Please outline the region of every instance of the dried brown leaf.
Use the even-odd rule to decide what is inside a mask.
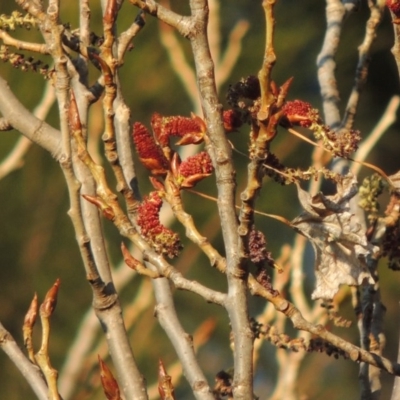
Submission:
[[[357,193],[357,185],[356,178],[348,173],[337,185],[337,194],[329,196],[320,193],[312,197],[298,185],[298,194],[300,202],[305,211],[298,217],[292,221],[292,225],[301,233],[309,239],[315,251],[315,264],[316,286],[312,295],[312,299],[332,299],[339,289],[340,285],[344,284],[354,286],[360,285],[366,282],[370,283],[374,282],[366,263],[367,257],[374,255],[378,249],[367,241],[365,230],[358,221],[356,216],[350,212],[349,200]]]

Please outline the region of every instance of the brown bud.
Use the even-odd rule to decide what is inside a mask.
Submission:
[[[137,266],[140,262],[131,255],[128,249],[122,241],[121,245],[121,249],[123,256],[124,261],[127,266],[135,271]]]
[[[171,377],[168,375],[163,363],[161,359],[159,360],[158,371],[158,389],[161,399],[162,400],[175,400],[174,388],[171,381]]]
[[[108,400],[119,400],[121,399],[119,386],[113,375],[107,366],[102,360],[99,355],[98,358],[100,369],[100,375],[101,381],[105,395]]]
[[[60,283],[60,279],[57,278],[56,282],[54,284],[50,290],[47,293],[43,302],[40,307],[40,314],[41,316],[50,317],[54,311],[57,303],[57,296]]]
[[[36,293],[35,293],[24,319],[24,328],[26,327],[30,329],[32,329],[36,321],[38,310],[38,298]]]
[[[81,121],[80,120],[79,113],[77,105],[75,96],[73,90],[71,90],[70,93],[70,101],[68,113],[69,125],[71,130],[74,131],[81,131],[82,129]]]

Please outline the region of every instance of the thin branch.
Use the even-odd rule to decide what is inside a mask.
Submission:
[[[18,141],[14,147],[7,156],[0,164],[0,180],[2,179],[13,171],[20,168],[25,164],[23,159],[27,152],[31,148],[32,142],[25,137],[21,137]]]
[[[234,397],[238,399],[244,399],[253,393],[252,357],[253,345],[252,333],[249,322],[246,278],[247,272],[244,265],[245,256],[242,252],[243,244],[237,232],[238,228],[235,209],[235,192],[234,167],[232,161],[231,148],[225,134],[221,113],[221,107],[216,90],[214,70],[207,38],[207,21],[208,15],[207,0],[190,0],[190,6],[195,26],[195,35],[190,37],[195,63],[203,112],[208,130],[209,140],[208,149],[214,164],[218,190],[218,207],[225,247],[227,266],[228,298],[226,304],[233,333],[234,349],[234,372],[233,389]]]
[[[392,53],[394,57],[394,59],[396,63],[399,77],[400,77],[400,24],[398,23],[398,19],[395,14],[391,11],[391,16],[393,25],[394,33],[394,44],[391,50]]]
[[[0,322],[0,346],[16,366],[29,384],[39,400],[48,400],[48,390],[46,382],[44,380],[39,368],[28,359],[21,350],[9,332],[4,327]]]
[[[257,116],[259,121],[266,121],[270,115],[270,107],[274,100],[271,88],[271,75],[273,67],[276,61],[276,57],[274,49],[274,30],[275,20],[273,12],[273,8],[276,0],[263,0],[262,5],[264,9],[266,24],[266,39],[263,64],[258,74],[260,84],[261,96],[261,106]]]
[[[347,129],[353,129],[354,121],[358,105],[361,92],[365,85],[367,78],[371,48],[377,34],[377,29],[383,17],[383,13],[386,5],[382,2],[369,0],[370,16],[365,25],[366,27],[365,36],[363,41],[359,48],[359,57],[356,69],[354,86],[348,100],[344,117],[341,126]]]
[[[400,96],[393,96],[389,102],[381,118],[368,136],[361,144],[355,155],[355,159],[359,161],[364,161],[379,140],[391,125],[395,122],[397,118],[396,114],[400,104]],[[355,163],[351,166],[351,172],[357,176],[363,164]]]
[[[400,400],[400,377],[398,376],[396,376],[394,380],[393,389],[392,387],[392,392],[390,400]],[[399,335],[398,341],[398,345],[397,362],[400,363],[400,337]],[[400,310],[400,302],[398,305],[398,306]],[[399,314],[399,310],[397,313]]]
[[[220,62],[221,48],[221,41],[220,6],[220,0],[208,0],[209,15],[208,20],[207,34],[209,40],[210,52],[216,66]]]
[[[207,343],[209,339],[211,334],[215,327],[215,323],[211,318],[202,323],[196,330],[193,334],[193,346],[196,352],[205,344]],[[179,360],[178,360],[171,365],[169,365],[167,369],[172,378],[172,383],[175,387],[178,384],[182,376],[182,366]],[[148,391],[150,400],[154,400],[159,399],[158,384],[154,383],[149,387]]]
[[[0,164],[0,180],[14,170],[20,168],[24,163],[23,159],[30,147],[31,147],[32,141],[25,137],[21,137],[10,153],[8,155]],[[45,119],[51,107],[54,103],[55,99],[54,91],[52,85],[48,82],[45,89],[43,97],[39,104],[35,108],[33,112],[34,115],[41,120]]]
[[[190,385],[193,392],[194,397],[199,400],[214,400],[215,398],[198,363],[191,336],[184,331],[177,315],[168,281],[165,279],[158,279],[153,281],[155,295],[157,304],[155,308],[155,314],[160,324],[168,336],[175,350],[183,368],[184,374]]]
[[[0,38],[3,42],[5,45],[9,45],[15,47],[20,50],[24,50],[38,53],[43,54],[49,54],[49,52],[46,44],[34,43],[27,42],[19,40],[14,38],[5,31],[1,29],[0,30]]]
[[[78,377],[86,370],[92,369],[85,364],[89,363],[96,364],[98,353],[104,359],[107,355],[107,348],[103,345],[94,346],[101,328],[91,305],[82,318],[76,333],[74,341],[68,351],[68,354],[60,371],[59,384],[60,393],[63,395],[64,400],[70,399],[78,383]],[[128,330],[136,322],[139,317],[152,303],[152,288],[149,280],[145,279],[136,293],[134,298],[130,304],[124,309],[124,320]],[[119,268],[114,271],[113,277],[117,290],[120,291],[130,283],[133,276],[132,272],[122,262]]]
[[[326,13],[327,27],[322,48],[317,59],[318,73],[318,77],[323,103],[323,107],[326,124],[333,128],[339,127],[340,123],[340,116],[338,107],[339,99],[339,94],[336,81],[335,72],[336,67],[335,58],[340,42],[340,37],[342,25],[346,11],[341,0],[326,0]]]
[[[224,52],[221,59],[216,62],[216,79],[217,87],[220,88],[227,80],[231,74],[233,69],[237,62],[241,53],[242,49],[243,39],[247,32],[250,26],[249,22],[246,20],[239,20],[233,28],[229,35],[228,43],[227,47]]]
[[[119,64],[122,64],[125,53],[130,50],[130,46],[132,45],[132,41],[136,36],[143,28],[145,24],[144,12],[140,11],[135,19],[135,21],[131,24],[129,28],[120,34],[118,38],[118,44],[117,57]]]
[[[89,46],[90,40],[90,21],[91,11],[90,9],[89,0],[80,0],[79,3],[79,39],[82,44],[86,47]]]
[[[40,119],[36,118],[33,114],[22,105],[10,89],[7,82],[0,76],[0,91],[2,95],[0,97],[0,112],[16,130],[20,132],[29,139],[40,146],[49,151],[57,161],[61,155],[61,143],[60,132],[49,125]]]
[[[393,362],[386,358],[377,355],[358,347],[330,332],[322,325],[318,324],[314,324],[305,320],[299,310],[290,302],[276,292],[272,293],[263,287],[250,275],[249,282],[252,295],[258,295],[263,297],[268,301],[272,302],[277,310],[285,314],[292,321],[294,328],[306,331],[321,338],[326,340],[330,343],[347,353],[351,360],[359,362],[363,361],[369,364],[377,367],[394,375],[400,375],[400,364]]]
[[[44,11],[44,8],[43,1],[25,0],[15,0],[16,3],[23,9],[30,14],[35,17],[40,21],[42,22],[46,19],[46,15]]]
[[[186,92],[195,108],[195,113],[199,113],[201,108],[199,104],[196,76],[192,68],[187,61],[182,47],[176,37],[171,27],[160,22],[159,25],[160,39],[166,50],[172,67],[181,81]]]
[[[173,27],[177,29],[180,34],[184,37],[189,37],[193,33],[192,18],[180,15],[159,4],[153,0],[149,0],[145,1],[141,0],[130,0],[130,3],[136,6],[152,15],[156,17],[160,20]]]

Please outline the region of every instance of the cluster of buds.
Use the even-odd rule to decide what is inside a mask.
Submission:
[[[154,132],[154,137],[144,125],[138,122],[134,124],[133,131],[133,140],[141,162],[154,176],[166,176],[170,171],[177,187],[182,188],[189,188],[194,186],[198,182],[208,176],[213,172],[213,168],[211,160],[208,154],[204,151],[188,158],[182,162],[176,152],[171,151],[169,144],[171,136],[177,136],[181,138],[177,143],[181,145],[188,144],[196,144],[203,141],[206,130],[205,125],[203,120],[196,116],[189,118],[179,116],[171,117],[163,117],[157,113],[153,115],[151,124]],[[226,119],[229,121],[231,128],[234,124],[233,116],[227,115]],[[156,189],[161,189],[157,185]]]
[[[267,242],[266,241],[265,236],[261,231],[257,230],[253,227],[250,232],[249,237],[249,250],[250,260],[256,265],[261,265],[268,264],[272,266],[274,265],[274,261],[271,255],[271,253],[266,250],[266,246]]]
[[[169,146],[170,141],[170,137],[180,137],[180,139],[177,143],[177,145],[199,144],[203,141],[206,130],[206,126],[203,120],[199,117],[193,114],[192,114],[190,118],[180,116],[164,117],[157,113],[154,113],[151,119],[151,124],[156,141],[163,147]]]
[[[227,97],[228,104],[232,107],[238,124],[249,123],[257,119],[257,114],[260,108],[260,99],[261,93],[259,79],[255,76],[251,75],[242,79],[235,84],[230,86],[228,90]]]
[[[248,244],[249,252],[249,257],[252,262],[256,265],[257,269],[256,278],[259,283],[273,295],[277,295],[279,293],[273,288],[270,275],[267,270],[267,266],[274,267],[275,263],[270,252],[266,248],[267,243],[264,235],[261,231],[257,230],[253,227],[249,234],[249,240]]]
[[[0,47],[0,60],[10,63],[14,68],[18,68],[22,71],[29,71],[38,72],[42,75],[47,79],[50,79],[53,69],[50,69],[48,65],[41,65],[43,64],[41,60],[35,60],[31,57],[26,58],[23,54],[11,52],[9,52],[8,46],[2,45]]]
[[[217,400],[228,399],[232,399],[233,391],[233,379],[232,375],[228,372],[224,371],[221,371],[216,374],[215,379],[215,385],[213,390],[213,394]]]
[[[163,201],[157,191],[150,193],[139,206],[137,212],[137,223],[140,228],[142,234],[149,242],[155,250],[159,253],[172,258],[177,256],[182,247],[180,243],[179,236],[175,233],[161,224],[159,216]]]
[[[232,109],[231,109],[223,111],[223,112],[222,118],[223,116],[223,122],[225,130],[228,133],[237,130],[243,123],[240,113]]]
[[[191,188],[198,182],[211,175],[213,171],[213,168],[211,159],[207,152],[203,151],[199,153],[188,157],[185,161],[181,162],[177,153],[175,153],[172,161],[171,166],[172,172],[175,178],[175,182],[179,188]]]
[[[312,179],[317,180],[319,175],[323,175],[325,179],[338,183],[341,179],[341,175],[324,167],[320,168],[316,168],[312,166],[305,170],[297,169],[284,166],[274,154],[270,153],[264,163],[264,173],[275,181],[283,185],[287,185],[295,182],[302,181],[308,181]]]
[[[163,152],[161,148],[155,141],[153,137],[148,130],[143,124],[136,122],[133,128],[133,140],[140,160],[143,165],[154,175],[166,175],[169,169],[169,163]]]
[[[23,15],[23,14],[17,11],[13,11],[10,16],[4,14],[0,15],[0,29],[8,31],[14,31],[17,27],[21,27],[29,30],[33,27],[37,27],[37,21],[32,15],[28,14]]]
[[[344,359],[348,359],[349,357],[348,353],[347,353],[334,345],[320,338],[314,338],[316,339],[311,339],[308,345],[307,350],[309,352],[313,352],[324,353],[328,355],[329,356],[333,355],[334,358],[337,359],[342,356]]]
[[[369,219],[375,220],[379,211],[380,206],[379,205],[378,198],[382,193],[384,189],[385,185],[384,181],[381,176],[377,174],[372,175],[364,179],[362,184],[359,188],[359,199],[360,197],[359,206],[362,207],[369,215]]]
[[[263,332],[265,339],[272,343],[275,347],[282,348],[296,352],[303,350],[304,352],[307,348],[304,338],[298,338],[292,339],[287,335],[278,331],[274,326],[270,325],[265,325],[265,331]]]
[[[286,102],[282,109],[283,113],[280,123],[285,126],[299,126],[304,127],[312,131],[317,140],[321,140],[324,148],[339,157],[347,157],[356,150],[361,137],[359,130],[342,130],[338,132],[332,131],[328,126],[324,125],[318,111],[312,107],[309,103],[299,100],[295,100]]]

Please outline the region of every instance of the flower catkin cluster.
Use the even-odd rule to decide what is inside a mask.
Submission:
[[[376,219],[380,208],[378,198],[382,193],[385,187],[385,183],[381,176],[377,174],[372,175],[364,179],[362,184],[359,188],[359,204],[369,215],[369,219],[372,220]]]
[[[185,177],[192,176],[198,174],[210,174],[213,172],[213,168],[210,157],[207,152],[203,151],[195,155],[190,156],[184,161],[180,165],[179,170],[181,175]]]
[[[24,28],[28,30],[32,28],[36,28],[38,25],[38,20],[34,17],[29,14],[24,15],[18,11],[14,11],[9,15],[4,14],[0,15],[0,29],[8,31],[14,31],[17,27]]]
[[[21,70],[22,71],[26,71],[37,72],[44,76],[47,79],[49,79],[54,71],[54,69],[49,67],[47,64],[44,65],[41,60],[36,60],[31,57],[26,57],[22,54],[18,53],[10,52],[8,46],[2,45],[0,47],[0,59],[1,61],[10,63],[13,67]]]
[[[265,235],[260,231],[253,228],[250,232],[249,237],[249,251],[250,259],[253,263],[257,265],[267,263],[273,265],[273,260],[271,256],[271,253],[267,251],[266,247],[267,241],[266,243]]]
[[[256,278],[259,283],[273,295],[277,295],[279,293],[273,288],[270,275],[267,270],[267,266],[274,267],[275,264],[270,252],[266,248],[267,243],[264,234],[260,231],[253,228],[250,232],[249,237],[249,241],[248,245],[249,251],[249,259],[257,266]]]
[[[181,162],[178,154],[170,148],[170,138],[173,136],[181,137],[177,145],[196,144],[203,141],[206,130],[204,121],[200,118],[194,115],[190,118],[180,116],[164,117],[157,113],[154,113],[151,122],[154,134],[153,136],[144,125],[138,122],[135,123],[133,129],[133,140],[141,162],[154,176],[165,176],[171,172],[176,184],[180,188],[189,188],[194,186],[198,182],[208,176],[213,172],[213,168],[211,160],[208,154],[204,151],[192,156]],[[228,112],[226,114],[226,122],[231,130],[236,126],[235,117]]]
[[[400,2],[397,0],[386,0],[386,4],[387,6],[393,13],[396,17],[400,17]]]
[[[137,222],[141,230],[142,235],[145,237],[157,252],[171,258],[176,257],[182,247],[180,243],[179,236],[175,233],[161,224],[159,217],[160,210],[163,202],[162,199],[157,192],[151,192],[138,207],[137,216]]]
[[[334,345],[320,338],[312,338],[308,343],[302,338],[298,338],[292,339],[287,335],[278,331],[273,325],[266,324],[263,333],[266,340],[267,340],[277,347],[282,348],[296,352],[302,351],[311,352],[324,353],[337,359],[340,357],[347,359],[349,358],[348,354]]]
[[[337,132],[332,131],[328,126],[324,125],[322,119],[320,118],[318,110],[314,109],[309,103],[299,100],[295,100],[286,102],[282,109],[283,113],[281,124],[285,126],[302,126],[312,131],[317,140],[321,140],[324,148],[329,151],[335,156],[342,157],[347,157],[357,149],[359,141],[361,140],[360,132],[357,130],[350,130],[344,129]]]
[[[168,161],[164,155],[162,149],[158,146],[153,137],[144,125],[136,121],[133,128],[133,134],[132,134],[134,143],[141,162],[146,168],[150,170],[153,175],[164,175],[168,172],[169,166]]]
[[[178,145],[197,144],[202,142],[206,131],[206,127],[204,121],[199,117],[193,114],[190,118],[179,116],[162,116],[158,113],[154,113],[151,119],[151,125],[157,142],[162,146],[169,146],[170,137],[178,137],[182,138],[177,143]]]

